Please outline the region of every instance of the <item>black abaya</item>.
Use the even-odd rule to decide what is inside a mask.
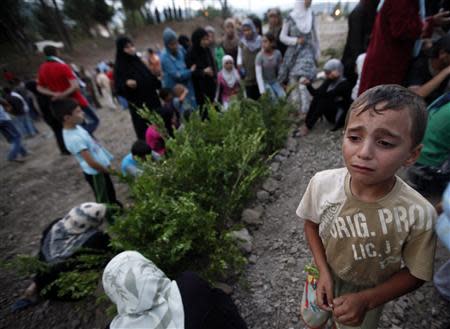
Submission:
[[[146,107],[151,110],[160,110],[161,104],[157,92],[161,87],[161,82],[150,71],[137,55],[130,55],[124,52],[124,47],[132,41],[125,37],[117,39],[117,50],[114,77],[115,85],[118,94],[126,98],[130,105],[130,113],[133,125],[138,139],[145,140],[145,133],[147,128],[148,122],[137,113],[138,109]],[[135,80],[137,84],[135,88],[131,88],[126,85],[126,80]]]

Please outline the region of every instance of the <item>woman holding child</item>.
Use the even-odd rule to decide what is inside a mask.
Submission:
[[[197,68],[193,65],[188,67],[185,60],[186,52],[185,48],[178,43],[176,32],[171,29],[172,28],[166,27],[163,33],[163,39],[165,48],[161,54],[161,64],[163,73],[162,80],[163,87],[166,88],[173,89],[176,84],[182,84],[187,88],[188,92],[187,98],[194,109],[197,105],[192,79],[192,72]]]

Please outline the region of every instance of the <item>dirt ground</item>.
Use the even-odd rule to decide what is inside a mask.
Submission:
[[[307,256],[299,222],[294,219],[294,210],[307,183],[315,171],[340,165],[338,133],[330,134],[322,123],[310,138],[302,139],[298,150],[282,165],[278,175],[283,185],[274,201],[264,206],[266,222],[259,230],[254,232],[256,262],[248,267],[241,280],[247,284],[236,286],[235,298],[250,328],[301,328],[297,313],[302,266]],[[39,136],[25,140],[25,145],[32,153],[24,164],[10,163],[5,160],[8,146],[4,140],[0,140],[0,252],[3,259],[9,259],[18,254],[33,254],[37,252],[42,230],[54,219],[64,215],[72,206],[95,199],[74,157],[60,155],[51,131],[43,122],[38,122]],[[10,314],[9,307],[18,297],[20,292],[30,282],[19,277],[12,271],[1,270],[0,275],[0,328],[28,329],[33,328],[104,328],[107,322],[104,305],[96,305],[94,298],[74,303],[47,301],[17,314]],[[99,141],[114,154],[116,167],[123,156],[128,153],[135,138],[128,111],[99,109],[97,113],[101,122],[96,134]],[[449,328],[450,322],[434,321],[434,317],[444,317],[449,305],[441,302],[431,284],[419,289],[424,297],[410,303],[415,307],[404,308],[404,315],[397,323],[399,328],[422,328],[431,323],[430,328]],[[114,59],[113,39],[97,41],[89,40],[79,44],[76,51],[65,59],[91,69],[97,61]],[[344,42],[347,28],[345,21],[331,22],[320,20],[321,49],[340,47]],[[163,26],[146,28],[135,35],[135,42],[139,50],[161,43]],[[218,27],[220,22],[200,21],[172,24],[177,33],[189,34],[197,26],[211,24]],[[127,201],[127,186],[115,180],[119,200]],[[39,60],[25,68],[22,62],[11,63],[29,75]],[[441,248],[437,258],[439,263],[448,257]],[[410,326],[412,320],[424,325]],[[413,312],[420,315],[414,317],[410,316]],[[392,328],[387,325],[382,328]]]
[[[341,154],[341,132],[330,132],[331,125],[323,121],[318,123],[309,135],[298,140],[296,152],[286,152],[289,156],[282,161],[279,167],[272,176],[275,181],[272,185],[276,188],[268,200],[256,200],[248,206],[253,209],[264,209],[261,218],[262,225],[251,230],[253,238],[253,251],[249,257],[250,263],[237,284],[233,296],[250,329],[297,329],[306,328],[299,317],[300,303],[306,276],[303,272],[305,265],[310,263],[312,258],[303,232],[304,222],[297,217],[295,212],[310,179],[316,172],[333,168],[339,168],[343,166]],[[449,302],[442,299],[431,283],[427,283],[419,289],[386,304],[383,310],[379,327],[381,329],[446,329],[450,328]],[[439,242],[435,260],[435,271],[450,257],[448,251]]]

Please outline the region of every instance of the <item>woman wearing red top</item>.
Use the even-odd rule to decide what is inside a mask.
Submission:
[[[371,39],[368,49],[361,76],[359,94],[372,87],[382,84],[402,84],[406,76],[407,70],[412,59],[413,50],[415,42],[422,36],[431,32],[434,25],[442,25],[449,22],[449,12],[441,12],[432,17],[429,17],[424,24],[419,14],[419,1],[403,0],[386,0],[381,2],[381,8],[378,13],[373,27]]]

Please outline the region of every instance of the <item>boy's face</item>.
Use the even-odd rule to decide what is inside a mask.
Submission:
[[[72,124],[76,125],[78,124],[82,124],[84,121],[84,113],[80,107],[81,106],[77,106],[70,116],[68,115],[64,116],[64,123]]]
[[[346,166],[351,174],[352,180],[368,187],[392,182],[397,171],[402,166],[408,166],[413,164],[420,154],[421,145],[413,147],[411,138],[412,120],[407,110],[385,110],[378,114],[371,110],[366,111],[358,115],[359,111],[355,109],[350,114],[344,136],[343,143],[343,156]]]

